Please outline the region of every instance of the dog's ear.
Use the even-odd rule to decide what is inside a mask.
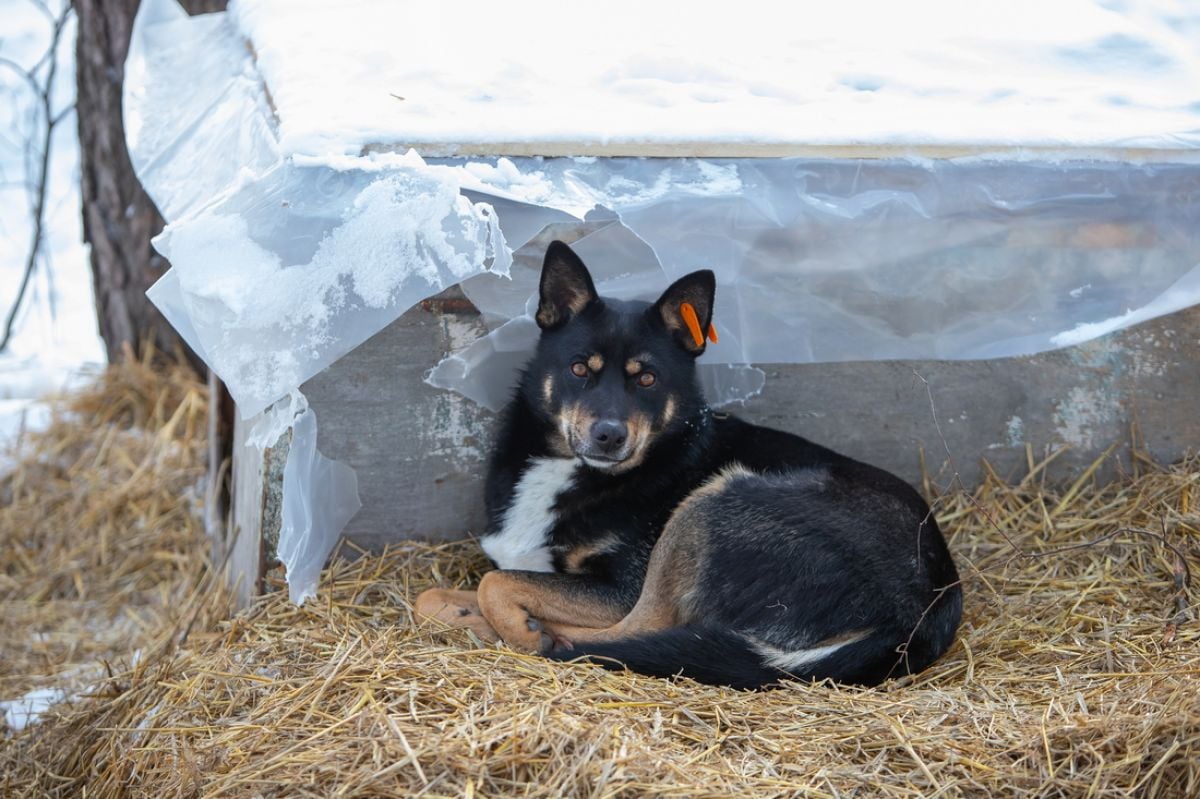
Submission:
[[[583,263],[571,248],[563,242],[555,240],[551,243],[546,252],[540,280],[538,309],[536,313],[536,321],[541,329],[546,330],[557,328],[582,311],[598,298],[591,276]]]
[[[710,270],[701,270],[686,275],[675,282],[666,290],[652,308],[651,313],[657,314],[680,346],[695,357],[705,352],[707,337],[711,337],[710,329],[716,285],[714,273]]]

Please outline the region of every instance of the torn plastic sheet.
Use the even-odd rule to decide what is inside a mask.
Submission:
[[[168,225],[154,244],[172,263],[172,279],[160,281],[150,292],[151,299],[228,385],[243,417],[256,413],[370,337],[419,301],[487,268],[500,275],[507,271],[511,257],[493,211],[486,203],[471,203],[447,174],[431,171],[416,156],[383,172],[361,170],[344,172],[282,164],[230,196]]]
[[[297,389],[256,416],[246,437],[245,446],[255,449],[259,463],[266,449],[280,446],[280,441],[291,433],[283,474],[281,520],[276,554],[285,567],[290,599],[299,605],[315,594],[320,572],[337,542],[340,532],[361,507],[356,473],[348,466],[323,456],[317,449],[317,419],[302,393]]]
[[[571,223],[558,222],[532,244],[518,249],[508,280],[484,275],[465,281],[463,288],[493,332],[442,362],[426,378],[435,386],[455,390],[490,408],[500,407],[537,336],[531,315],[542,251],[550,236],[569,238],[596,278],[598,291],[625,299],[653,299],[669,281],[700,267],[717,272],[718,292],[714,322],[721,340],[706,351],[701,375],[713,403],[739,402],[762,388],[762,374],[737,365],[896,359],[980,359],[1030,354],[1077,343],[1200,302],[1200,167],[1193,163],[1022,160],[996,157],[964,159],[498,159],[495,163],[444,159],[429,162],[491,179],[508,200],[494,202],[502,230],[525,223],[537,201],[578,212],[593,203],[604,206]]]
[[[528,257],[513,268],[512,279],[501,282],[474,280],[463,283],[464,291],[488,321],[497,326],[490,333],[444,359],[426,375],[426,382],[436,387],[453,390],[492,410],[498,410],[511,394],[517,373],[532,354],[539,332],[533,317],[545,235],[524,249]],[[580,224],[557,223],[553,229],[558,236],[587,232],[572,245],[591,270],[597,289],[602,295],[625,299],[654,299],[670,281],[650,246],[613,215],[602,210],[590,212]],[[743,402],[762,390],[766,374],[748,363],[723,363],[707,354],[699,368],[700,381],[711,404],[718,406]]]
[[[323,456],[317,449],[317,420],[313,410],[306,408],[292,424],[292,438],[283,475],[282,519],[277,554],[286,569],[290,600],[299,605],[315,594],[320,573],[335,545],[342,529],[360,508],[355,471],[346,465]]]
[[[715,326],[721,339],[706,352],[703,379],[713,402],[742,400],[761,389],[765,375],[750,364],[887,359],[982,358],[1031,353],[1084,340],[1200,301],[1200,154],[1158,164],[1145,151],[1132,160],[1116,149],[1106,161],[1022,156],[1020,149],[972,158],[442,158],[331,146],[303,157],[281,150],[278,121],[249,48],[224,15],[186,18],[172,0],[145,0],[140,8],[126,70],[125,111],[134,166],[169,223],[156,245],[174,264],[150,296],[184,338],[227,384],[244,417],[262,411],[431,294],[460,283],[492,332],[434,367],[428,380],[497,408],[537,335],[528,312],[544,246],[554,236],[572,241],[592,270],[602,293],[651,299],[675,276],[708,267],[719,275]],[[279,417],[294,427],[283,492],[289,587],[294,598],[310,595],[325,557],[357,501],[350,471],[319,456],[311,409]]]

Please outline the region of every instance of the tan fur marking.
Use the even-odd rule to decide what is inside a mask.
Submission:
[[[607,554],[615,549],[620,542],[619,537],[614,534],[609,534],[589,544],[575,548],[566,553],[564,560],[567,573],[577,573],[581,571],[583,565],[589,558],[600,555]]]
[[[585,410],[581,404],[576,403],[563,407],[558,416],[559,428],[567,447],[568,454],[571,452],[569,442],[586,440],[590,434],[591,427],[596,421],[596,417]]]
[[[666,303],[662,309],[662,318],[667,329],[673,332],[684,330],[685,326],[680,309],[681,303],[678,301]]]
[[[648,450],[653,434],[653,428],[651,418],[644,414],[632,414],[626,421],[630,454],[628,458],[611,471],[615,474],[625,472],[641,464]]]
[[[704,483],[690,494],[684,504],[694,498],[702,498],[716,495],[724,491],[735,478],[754,476],[756,474],[739,462],[732,462],[715,475],[711,477]]]
[[[641,353],[627,360],[624,367],[626,374],[632,376],[647,368],[647,364],[651,359],[650,353]]]
[[[551,375],[547,375],[544,379],[542,385],[542,397],[547,406],[551,405],[553,398],[553,378]]]
[[[586,361],[588,368],[594,373],[600,372],[603,368],[604,364],[604,360],[602,356],[598,354],[593,354]]]
[[[669,396],[665,404],[664,409],[660,423],[660,428],[664,428],[668,427],[674,418],[677,410],[677,403],[674,396]]]
[[[539,582],[537,578],[504,571],[492,571],[484,575],[478,590],[479,606],[483,615],[507,645],[520,651],[539,652],[542,647],[542,632],[528,629],[531,618],[541,622],[546,631],[553,632],[555,624],[592,628],[605,628],[619,620],[621,609],[582,595],[571,594]]]
[[[617,624],[600,631],[561,629],[557,632],[572,643],[615,640],[665,629],[692,621],[691,599],[706,563],[706,541],[709,534],[706,524],[706,514],[697,508],[704,498],[696,499],[694,492],[673,513],[652,552],[641,593],[633,610]]]
[[[577,315],[585,309],[589,303],[591,298],[582,292],[572,293],[568,306],[573,315]]]

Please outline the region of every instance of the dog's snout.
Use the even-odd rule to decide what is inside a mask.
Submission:
[[[591,438],[594,445],[601,451],[607,454],[615,452],[623,447],[628,437],[628,430],[625,424],[616,420],[601,420],[594,423],[591,429]]]

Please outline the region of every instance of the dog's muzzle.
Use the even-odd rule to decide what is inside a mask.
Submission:
[[[601,470],[610,470],[616,468],[631,455],[628,426],[619,420],[603,419],[593,423],[586,438],[582,438],[573,442],[575,454],[581,458],[588,465]]]

